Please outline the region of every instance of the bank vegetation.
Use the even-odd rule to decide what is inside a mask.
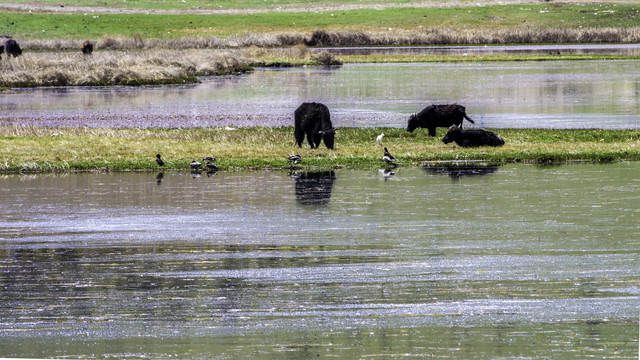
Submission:
[[[297,31],[256,33],[248,32],[227,37],[205,36],[182,37],[173,39],[142,38],[138,33],[131,37],[112,35],[106,35],[92,40],[97,50],[164,49],[222,49],[256,47],[270,48],[303,45],[312,47],[389,46],[448,45],[487,45],[510,44],[573,44],[596,43],[640,43],[640,27],[566,28],[527,26],[481,29],[476,28],[434,27],[417,30],[395,29],[391,31],[317,30],[309,33]],[[58,39],[22,39],[21,44],[25,50],[59,50],[72,51],[81,49],[83,40],[56,38]]]
[[[340,64],[339,60],[327,52],[311,52],[304,45],[285,49],[263,49],[255,47],[237,51],[203,50],[174,50],[164,49],[133,51],[115,51],[95,52],[89,56],[78,52],[24,52],[22,56],[3,59],[0,63],[0,88],[48,86],[80,86],[160,84],[196,82],[198,76],[237,74],[245,72],[256,66],[270,66],[316,64]]]
[[[155,162],[155,154],[160,153],[166,164],[163,170],[188,171],[190,162],[208,156],[216,156],[218,168],[224,171],[244,169],[287,169],[293,165],[287,161],[289,155],[300,154],[303,161],[295,166],[302,169],[325,168],[373,168],[386,166],[381,160],[385,145],[398,160],[398,166],[420,166],[427,161],[463,161],[480,160],[494,162],[526,162],[542,164],[576,161],[607,161],[640,160],[640,130],[600,130],[596,129],[574,130],[542,129],[494,129],[507,143],[501,147],[461,148],[454,144],[443,144],[441,139],[447,129],[438,129],[438,137],[427,137],[426,130],[410,133],[398,128],[338,128],[335,150],[328,150],[323,145],[318,149],[310,149],[306,144],[301,148],[296,147],[291,127],[274,128],[262,127],[238,128],[233,130],[222,128],[162,129],[118,129],[56,128],[0,125],[0,172],[25,172],[151,170],[161,170]],[[375,139],[383,131],[385,136],[382,144],[378,144]]]

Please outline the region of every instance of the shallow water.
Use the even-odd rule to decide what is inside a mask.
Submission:
[[[602,54],[607,55],[636,56],[640,55],[640,44],[634,44],[546,44],[544,45],[509,45],[505,46],[501,45],[481,46],[410,46],[402,47],[394,46],[386,47],[382,46],[370,47],[342,47],[318,48],[317,51],[328,51],[336,55],[455,55],[498,55],[521,54],[574,54],[597,55]]]
[[[459,359],[478,358],[636,358],[638,354],[638,309],[640,304],[639,243],[640,163],[536,167],[532,165],[433,166],[425,168],[397,168],[392,171],[339,170],[320,173],[267,171],[193,175],[186,173],[90,173],[55,175],[3,175],[0,183],[0,356],[117,358],[162,357],[192,358],[439,357]]]
[[[328,68],[316,67],[277,69],[260,69],[242,76],[204,78],[201,84],[173,86],[33,89],[0,94],[0,124],[51,126],[126,127],[281,126],[293,126],[293,112],[301,102],[316,101],[324,103],[330,108],[334,125],[338,127],[405,127],[409,116],[432,103],[460,103],[467,107],[467,112],[480,127],[553,128],[603,128],[607,129],[640,128],[640,106],[637,100],[640,83],[639,60],[627,61],[583,61],[387,64],[365,64]]]

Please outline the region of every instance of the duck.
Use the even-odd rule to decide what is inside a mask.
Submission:
[[[161,155],[157,153],[156,158],[155,160],[160,167],[161,165],[161,167],[165,165],[164,161],[161,159]]]
[[[218,169],[217,165],[209,161],[205,164],[205,167],[210,171],[217,171]]]
[[[193,169],[197,169],[201,167],[199,166],[203,165],[195,160],[194,160],[190,163],[190,167]]]
[[[290,155],[288,158],[288,161],[295,163],[293,164],[298,164],[302,159],[300,155],[298,154],[294,155]]]
[[[388,147],[384,147],[384,155],[381,160],[387,163],[393,163],[397,161],[397,160],[394,156],[390,154],[387,148]]]
[[[206,161],[216,162],[214,161],[218,160],[216,158],[211,156],[206,156],[208,157],[205,157],[201,160]]]

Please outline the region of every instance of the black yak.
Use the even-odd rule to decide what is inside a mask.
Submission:
[[[22,50],[19,45],[14,39],[10,38],[5,41],[4,46],[4,50],[6,51],[7,55],[7,56],[11,56],[16,57],[21,55],[22,54]]]
[[[408,122],[407,131],[412,132],[417,128],[427,128],[429,136],[436,136],[436,127],[448,127],[455,125],[462,127],[462,123],[463,119],[466,119],[473,124],[475,122],[467,116],[466,113],[465,107],[457,104],[450,104],[446,105],[429,105],[417,114],[411,115]]]
[[[453,142],[462,147],[493,146],[500,146],[504,145],[504,140],[497,135],[496,133],[489,131],[479,129],[463,130],[456,125],[452,125],[449,129],[447,133],[443,138],[442,141],[446,144]]]
[[[305,135],[312,149],[317,148],[322,140],[328,149],[333,149],[334,145],[335,130],[332,126],[329,109],[324,104],[312,102],[314,103],[303,103],[294,111],[295,125],[294,134],[297,145],[301,148]]]
[[[82,53],[87,55],[92,54],[93,50],[93,45],[91,41],[87,40],[88,41],[84,41],[81,49]]]

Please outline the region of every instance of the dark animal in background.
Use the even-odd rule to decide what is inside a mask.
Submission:
[[[449,128],[449,129],[446,135],[443,137],[442,141],[446,144],[453,142],[462,147],[493,146],[500,146],[504,145],[504,140],[497,135],[496,133],[489,131],[479,129],[461,130],[458,126],[454,125]]]
[[[414,114],[409,117],[408,125],[406,130],[412,132],[417,128],[427,128],[429,136],[436,136],[436,127],[448,127],[455,125],[462,127],[462,123],[463,119],[466,119],[473,124],[475,122],[467,116],[465,107],[457,104],[448,104],[446,105],[429,105],[417,114]]]
[[[81,49],[83,54],[92,54],[93,50],[93,46],[92,42],[87,40],[83,42],[82,49]]]
[[[306,136],[311,148],[317,148],[322,140],[328,149],[334,149],[334,144],[335,130],[332,126],[329,109],[324,104],[312,102],[313,103],[303,103],[294,111],[295,124],[294,135],[298,146],[301,147],[305,137]]]
[[[5,41],[4,46],[4,50],[6,51],[7,55],[7,56],[11,56],[16,57],[21,55],[22,54],[22,50],[19,45],[14,39],[10,38]]]

